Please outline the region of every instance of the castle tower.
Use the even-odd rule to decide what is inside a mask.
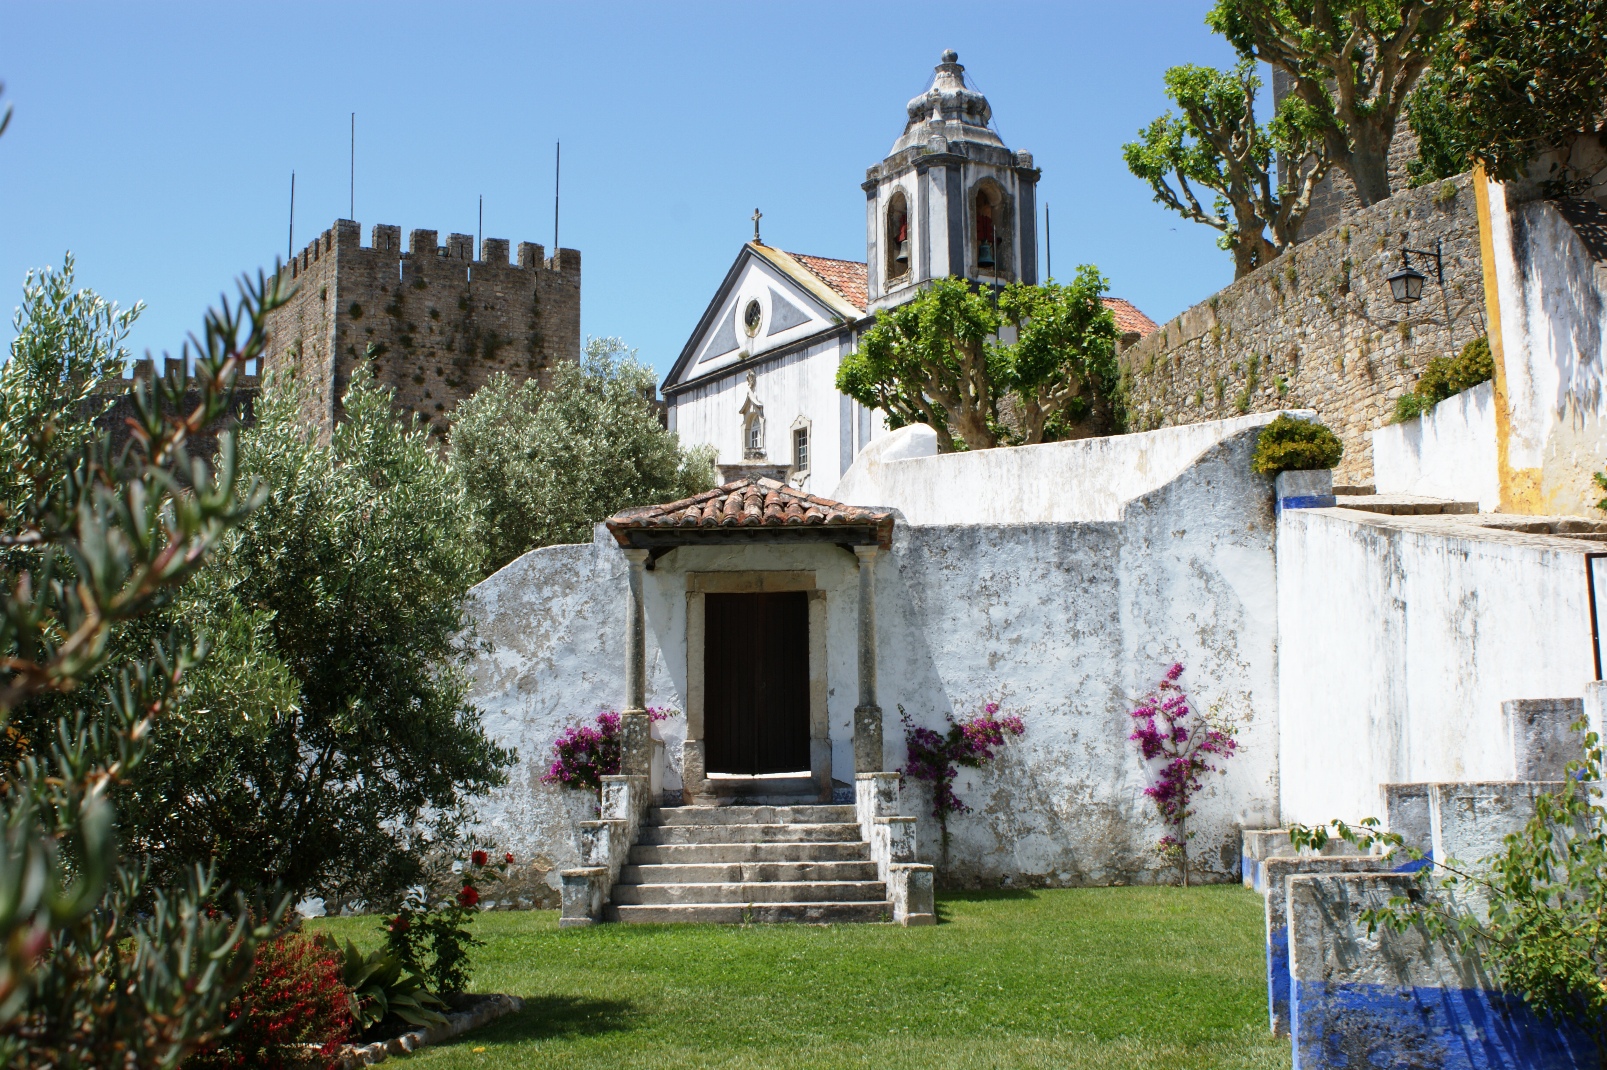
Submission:
[[[999,286],[1015,281],[1036,283],[1035,190],[1039,174],[1028,151],[1011,152],[989,125],[992,110],[982,94],[967,86],[955,51],[944,51],[929,89],[909,102],[907,125],[886,159],[867,170],[867,280],[870,312],[897,305],[913,297],[924,281],[955,275],[982,285]]]
[[[549,259],[540,244],[520,243],[513,263],[507,239],[485,238],[475,258],[475,236],[454,233],[440,246],[436,230],[412,230],[404,252],[400,226],[374,225],[369,246],[361,245],[359,223],[339,219],[281,269],[281,283],[296,287],[292,299],[269,315],[269,337],[262,364],[265,372],[294,370],[307,389],[308,419],[326,436],[342,416],[341,400],[358,365],[366,361],[379,383],[392,387],[398,407],[416,413],[436,435],[446,435],[454,407],[500,371],[519,381],[535,378],[545,387],[557,362],[579,357],[581,258],[578,250],[560,249]]]

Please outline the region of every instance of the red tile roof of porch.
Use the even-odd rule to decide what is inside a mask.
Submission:
[[[691,530],[744,528],[792,528],[808,526],[851,526],[875,528],[878,542],[885,550],[890,544],[893,522],[892,511],[847,505],[809,494],[769,478],[751,477],[675,502],[625,510],[606,520],[607,527],[622,547],[628,545],[630,530]]]

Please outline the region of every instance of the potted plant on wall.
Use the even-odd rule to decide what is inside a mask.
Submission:
[[[1332,471],[1343,455],[1343,445],[1333,431],[1314,419],[1303,419],[1283,413],[1261,430],[1252,458],[1252,470],[1275,478],[1276,505],[1278,509],[1331,507],[1335,504]]]

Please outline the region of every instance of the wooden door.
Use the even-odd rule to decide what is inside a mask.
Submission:
[[[705,594],[705,754],[708,773],[756,774],[809,771],[808,593],[798,591],[754,594]]]

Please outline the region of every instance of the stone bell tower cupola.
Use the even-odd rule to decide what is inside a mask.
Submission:
[[[867,170],[867,280],[870,311],[893,306],[910,299],[927,280],[953,275],[987,286],[1001,286],[1014,281],[1037,282],[1035,189],[1039,174],[1028,151],[1011,152],[989,125],[993,113],[985,97],[967,82],[953,50],[943,53],[928,90],[908,102],[906,127],[883,162]]]

